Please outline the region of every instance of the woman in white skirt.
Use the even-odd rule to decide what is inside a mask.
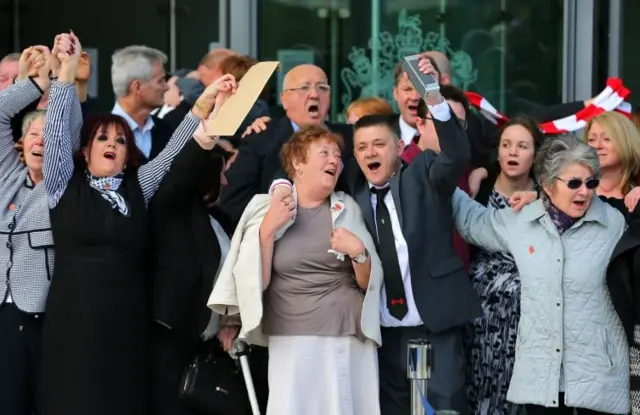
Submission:
[[[333,192],[342,168],[341,158],[342,138],[319,126],[309,126],[295,133],[282,150],[283,164],[288,175],[294,179],[294,194],[277,191],[260,227],[260,239],[264,296],[263,332],[268,336],[269,360],[269,395],[267,415],[379,415],[377,356],[376,347],[381,343],[379,324],[379,298],[382,275],[373,240],[367,230],[362,213],[354,200],[343,192]],[[282,235],[282,228],[293,221]]]

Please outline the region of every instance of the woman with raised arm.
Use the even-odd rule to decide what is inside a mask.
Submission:
[[[527,415],[582,413],[597,414],[629,414],[629,348],[622,323],[614,308],[606,283],[607,265],[614,249],[626,227],[625,219],[619,211],[596,196],[601,171],[597,151],[580,139],[573,136],[548,139],[539,150],[534,164],[535,176],[541,189],[541,198],[530,204],[517,213],[510,209],[488,209],[468,197],[464,192],[457,190],[452,199],[454,218],[461,236],[468,242],[488,251],[511,253],[520,273],[520,318],[517,333],[513,371],[506,398],[509,402],[526,406]]]
[[[207,88],[173,135],[167,146],[157,158],[139,168],[133,133],[122,118],[113,116],[98,119],[86,130],[89,134],[80,157],[75,160],[70,141],[71,108],[78,105],[73,75],[81,52],[80,44],[75,34],[66,34],[62,36],[59,58],[62,62],[59,79],[52,84],[44,131],[45,143],[44,180],[48,196],[52,228],[57,247],[56,270],[47,303],[47,316],[43,336],[43,414],[60,415],[148,415],[148,336],[149,316],[145,293],[147,289],[146,266],[146,238],[147,206],[169,168],[174,157],[193,136],[199,124],[209,116],[219,91],[233,92],[236,84],[232,77],[223,77]],[[199,143],[211,148],[216,142]]]
[[[19,74],[14,84],[0,92],[0,263],[4,265],[0,282],[0,406],[2,414],[13,415],[29,415],[40,412],[39,394],[41,333],[46,300],[52,275],[54,262],[53,244],[46,190],[42,178],[42,163],[44,151],[42,134],[44,111],[35,111],[27,114],[22,121],[20,139],[15,146],[12,130],[12,119],[32,102],[38,101],[49,88],[50,55],[46,46],[29,47],[22,53],[19,64]]]

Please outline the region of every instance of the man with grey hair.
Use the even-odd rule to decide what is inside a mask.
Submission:
[[[151,116],[151,112],[164,104],[164,95],[168,88],[166,81],[164,65],[167,60],[167,56],[159,50],[140,45],[133,45],[117,51],[113,54],[111,72],[113,89],[117,100],[112,111],[113,114],[123,117],[129,124],[134,134],[137,147],[148,160],[154,158],[164,148],[172,133],[169,127],[161,125],[160,120]]]

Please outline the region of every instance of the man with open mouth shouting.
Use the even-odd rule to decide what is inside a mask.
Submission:
[[[374,236],[384,272],[384,286],[381,293],[380,314],[382,345],[378,351],[381,415],[410,415],[410,385],[407,379],[407,342],[413,338],[426,338],[431,341],[435,354],[434,368],[429,386],[429,402],[437,409],[453,409],[461,413],[468,413],[465,386],[465,366],[462,325],[480,316],[482,311],[453,243],[451,197],[470,159],[470,146],[461,124],[447,102],[439,94],[426,102],[438,136],[443,138],[439,154],[429,149],[420,153],[408,167],[400,159],[404,145],[395,117],[368,115],[355,122],[354,155],[356,163],[347,163],[343,172],[350,192],[362,210],[370,233]],[[286,191],[287,187],[279,178],[272,186],[276,192]],[[436,70],[434,66],[423,66],[426,74]]]
[[[243,139],[237,158],[227,174],[229,185],[222,193],[220,206],[231,219],[233,223],[237,223],[250,200],[254,195],[267,192],[273,178],[281,168],[280,151],[285,142],[302,126],[313,125],[323,125],[333,132],[341,134],[345,142],[345,151],[342,156],[345,161],[352,157],[352,126],[345,124],[334,124],[326,122],[331,100],[331,89],[325,72],[315,65],[303,64],[293,68],[285,75],[280,98],[286,115],[278,120],[271,121],[267,129]]]

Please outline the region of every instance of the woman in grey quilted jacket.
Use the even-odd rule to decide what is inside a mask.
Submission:
[[[620,212],[594,196],[599,181],[600,167],[597,153],[582,140],[571,136],[548,139],[536,156],[535,171],[542,193],[542,197],[516,213],[510,209],[490,210],[472,200],[463,191],[457,191],[452,201],[457,229],[465,240],[486,250],[510,252],[516,261],[521,276],[521,314],[518,331],[514,369],[507,396],[508,401],[526,405],[528,415],[551,414],[596,413],[628,414],[629,410],[629,349],[621,321],[613,306],[605,278],[607,264],[616,245],[626,228],[625,220]]]

